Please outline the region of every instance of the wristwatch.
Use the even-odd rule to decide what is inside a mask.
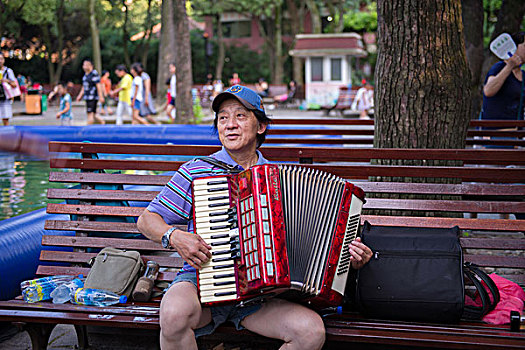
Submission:
[[[176,228],[174,227],[172,227],[166,231],[163,235],[161,241],[162,247],[166,249],[171,249],[173,248],[170,243],[170,238],[172,233]]]

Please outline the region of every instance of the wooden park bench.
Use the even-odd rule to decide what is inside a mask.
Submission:
[[[293,144],[334,145],[373,145],[374,133],[374,120],[335,118],[318,118],[314,119],[306,118],[301,119],[287,118],[274,118],[273,124],[268,133],[267,143],[278,144]],[[525,121],[472,120],[468,129],[466,143],[468,147],[491,146],[525,147]]]
[[[368,199],[361,219],[379,225],[396,225],[422,227],[449,227],[458,225],[465,233],[461,239],[466,259],[510,279],[524,286],[525,220],[516,220],[513,214],[525,214],[525,150],[446,150],[297,147],[279,147],[265,146],[260,150],[271,162],[292,162],[327,171],[348,179],[365,190]],[[208,155],[219,149],[215,146],[192,146],[51,142],[49,148],[61,156],[50,160],[50,168],[65,170],[50,172],[50,181],[71,184],[80,184],[80,188],[49,188],[48,199],[76,200],[76,204],[48,203],[47,213],[75,215],[76,221],[64,216],[48,220],[45,225],[46,230],[73,231],[71,236],[44,234],[42,241],[41,263],[36,272],[36,276],[88,273],[87,261],[95,254],[86,249],[110,246],[141,251],[144,259],[156,260],[163,268],[178,269],[182,264],[181,258],[157,255],[162,249],[159,244],[143,239],[94,237],[93,233],[129,234],[138,232],[134,222],[125,222],[124,217],[137,218],[147,204],[171,177],[163,172],[175,171],[188,157]],[[510,331],[508,326],[495,326],[479,322],[462,322],[458,324],[435,324],[366,319],[352,311],[346,311],[341,315],[325,317],[327,348],[345,348],[350,341],[353,347],[365,347],[371,344],[409,348],[498,349],[524,349],[525,333]],[[76,327],[80,349],[89,345],[85,326],[96,326],[159,330],[159,297],[147,303],[133,302],[104,308],[67,304],[55,305],[50,302],[26,303],[20,297],[0,302],[0,321],[14,322],[29,331],[34,349],[45,349],[51,332],[56,324],[72,324]],[[212,346],[218,342],[245,342],[252,348],[277,348],[279,342],[223,325],[212,335],[198,340],[202,346]],[[377,159],[392,160],[411,160],[414,165],[377,165]],[[444,178],[456,183],[415,183],[422,178]],[[394,176],[414,183],[376,181],[378,177]],[[159,280],[171,281],[177,272],[166,270],[159,275]],[[132,206],[105,206],[103,201],[128,201]],[[403,194],[413,195],[410,199],[398,198]],[[101,186],[114,186],[115,189],[101,189]],[[98,154],[100,159],[92,159],[92,154]],[[434,160],[442,165],[430,165]],[[93,221],[97,217],[104,221]]]
[[[356,95],[357,91],[349,89],[346,87],[341,87],[339,90],[339,94],[335,104],[329,105],[321,106],[321,111],[322,109],[327,117],[332,111],[336,111],[340,113],[341,116],[344,116],[344,112],[347,110],[351,110],[352,103]]]

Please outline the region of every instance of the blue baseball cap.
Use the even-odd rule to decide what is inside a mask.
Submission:
[[[214,99],[212,105],[212,110],[217,114],[221,103],[227,99],[232,97],[236,99],[245,107],[249,110],[258,110],[266,115],[263,104],[262,98],[253,90],[243,86],[239,85],[234,85],[223,92],[217,95]]]

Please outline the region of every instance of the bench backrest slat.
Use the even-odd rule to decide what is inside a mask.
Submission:
[[[95,200],[100,201],[104,200],[121,201],[145,201],[150,202],[157,195],[159,191],[142,191],[120,190],[95,190],[73,189],[48,189],[48,193],[47,195],[49,199],[69,199],[76,200],[80,199],[85,200]]]
[[[328,172],[344,178],[355,179],[366,179],[370,176],[405,177],[418,177],[435,178],[437,173],[441,178],[457,178],[466,181],[471,181],[494,182],[496,178],[500,183],[519,182],[525,179],[525,168],[501,168],[489,167],[479,168],[471,167],[434,167],[430,166],[426,167],[414,166],[348,165],[303,164],[303,166]],[[140,170],[149,170],[166,171],[178,169],[182,162],[170,162],[166,161],[150,162],[140,162],[134,163],[122,160],[89,160],[61,159],[61,167],[90,170],[99,169]]]
[[[319,157],[320,161],[326,160],[335,161],[350,161],[355,160],[359,161],[375,159],[384,159],[457,160],[482,162],[486,160],[505,160],[511,162],[525,162],[523,158],[525,150],[485,149],[427,149],[367,148],[329,147],[308,147],[304,146],[284,147],[263,145],[260,150],[269,160],[276,162],[293,159],[297,160],[302,157],[313,158]],[[206,156],[220,149],[216,146],[158,145],[128,144],[115,144],[99,143],[87,144],[71,142],[67,142],[67,147],[63,147],[63,152],[77,152],[79,147],[85,148],[88,153],[172,155]],[[130,160],[135,163],[148,163],[150,160]],[[56,142],[50,142],[50,150],[58,147]],[[68,168],[68,166],[57,166],[57,168]],[[303,138],[301,143],[305,143]]]
[[[42,250],[40,256],[40,260],[43,261],[62,262],[74,264],[78,264],[80,263],[87,264],[90,259],[95,257],[97,253],[72,252],[56,251],[52,251]],[[177,257],[154,255],[141,254],[141,258],[143,259],[145,263],[149,260],[153,260],[157,262],[160,266],[165,267],[179,268],[182,266],[183,262],[182,258]]]
[[[43,265],[39,265],[36,272],[36,275],[41,276],[64,275],[73,275],[77,276],[82,273],[85,277],[89,272],[90,268],[85,267],[71,266],[59,266]],[[177,272],[167,272],[163,271],[159,273],[157,280],[164,281],[172,281],[176,276]]]
[[[443,228],[452,227],[457,225],[460,229],[467,230],[492,231],[498,231],[518,232],[525,231],[525,220],[486,219],[459,218],[441,217],[419,217],[371,215],[364,214],[361,218],[361,222],[368,221],[373,225],[394,226],[421,227],[430,227]]]
[[[117,183],[119,184],[142,185],[153,185],[164,186],[172,176],[160,175],[146,175],[124,174],[89,173],[88,172],[82,173],[74,172],[50,172],[49,179],[50,182],[75,183],[86,183],[109,184],[113,184]]]

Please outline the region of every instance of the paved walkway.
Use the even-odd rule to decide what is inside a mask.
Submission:
[[[13,105],[13,117],[10,121],[10,125],[60,125],[60,120],[55,117],[59,109],[56,101],[49,106],[47,111],[39,115],[31,115],[25,114],[25,104],[19,101],[15,101]],[[303,111],[291,108],[285,109],[273,109],[267,108],[267,114],[271,117],[312,118],[324,116],[322,111]],[[72,125],[79,126],[87,125],[87,116],[84,102],[73,102],[72,110],[73,116]],[[210,108],[203,107],[202,109],[204,116],[202,123],[211,124],[213,119],[213,115]],[[169,119],[166,115],[164,111],[159,111],[158,115],[154,118],[163,123],[169,123]],[[115,115],[104,116],[100,116],[109,124],[115,124]],[[131,124],[131,118],[125,114],[123,118],[125,124]],[[116,111],[116,105],[111,108]]]

